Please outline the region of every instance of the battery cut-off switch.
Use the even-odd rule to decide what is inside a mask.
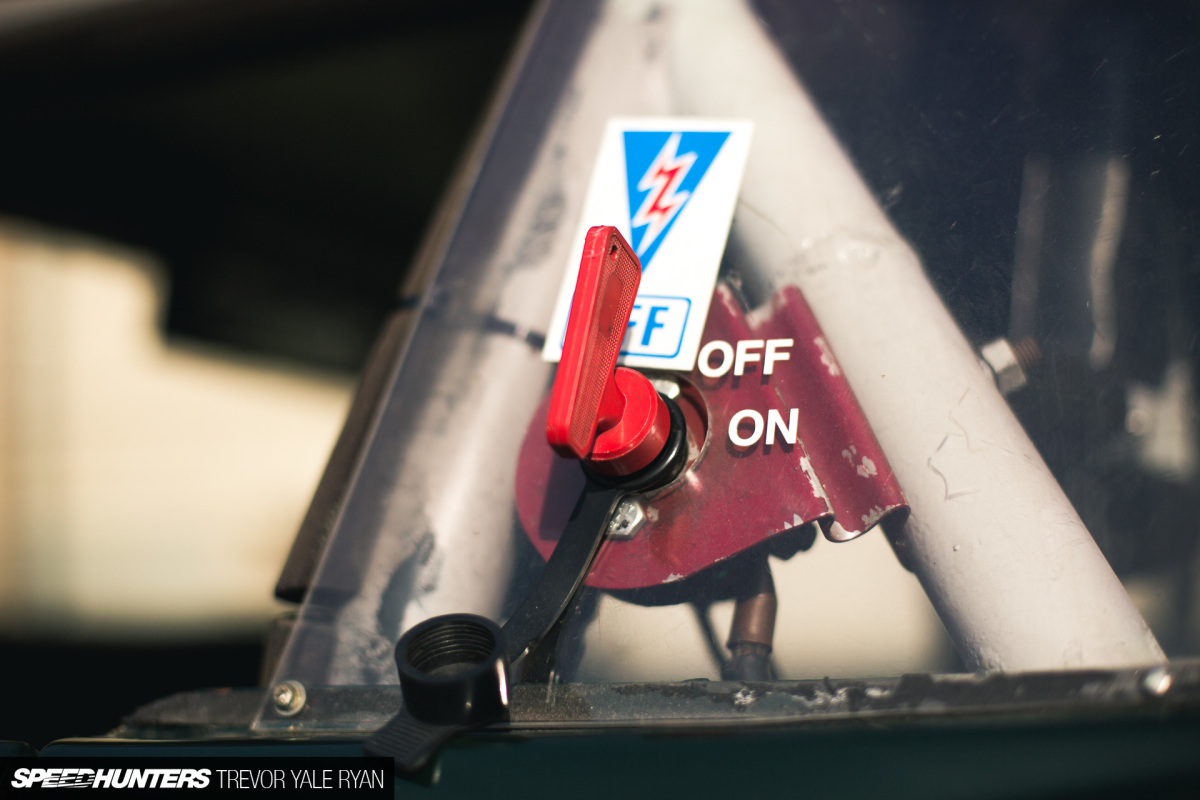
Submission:
[[[502,628],[489,619],[469,614],[439,615],[415,626],[400,637],[395,653],[404,703],[399,712],[364,745],[366,753],[392,757],[399,772],[418,771],[450,736],[500,720],[507,712],[512,670],[522,662],[540,665],[553,657],[537,649],[569,607],[626,496],[666,485],[681,473],[688,456],[684,415],[675,402],[659,394],[644,375],[616,364],[640,283],[642,265],[615,226],[592,227],[587,234],[561,360],[550,399],[545,438],[558,455],[582,461],[584,489],[536,584]],[[614,527],[632,531],[637,522],[624,511]]]

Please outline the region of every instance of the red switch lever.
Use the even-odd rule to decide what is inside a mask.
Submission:
[[[584,459],[595,472],[611,476],[627,476],[648,466],[662,452],[670,430],[670,415],[666,405],[645,376],[631,369],[615,366],[640,282],[641,265],[635,254],[615,226],[591,227],[586,236],[561,359],[552,392],[547,423],[547,439],[561,456]]]

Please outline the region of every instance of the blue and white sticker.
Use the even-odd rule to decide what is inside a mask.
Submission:
[[[640,289],[621,350],[621,363],[636,367],[690,371],[694,365],[737,199],[753,128],[751,122],[687,118],[627,118],[608,121],[561,289],[556,303],[543,356],[547,361],[559,361],[586,230],[597,225],[616,225],[640,258],[643,272]]]

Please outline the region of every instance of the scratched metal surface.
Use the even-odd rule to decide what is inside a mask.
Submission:
[[[856,680],[834,679],[756,683],[701,681],[666,683],[516,685],[508,720],[495,724],[490,730],[548,730],[636,728],[645,732],[693,727],[709,728],[799,724],[859,719],[904,721],[956,718],[996,719],[1024,715],[1194,715],[1200,711],[1200,660],[1184,660],[1171,664],[1162,676],[1148,669],[1113,671],[1096,670],[1001,674],[925,674]],[[138,708],[108,735],[112,738],[170,739],[190,735],[246,737],[263,694],[262,690],[183,692]],[[371,733],[392,717],[402,703],[398,687],[340,687],[313,691],[310,706],[293,719],[293,735],[321,737]],[[318,726],[306,726],[306,720],[321,720]]]

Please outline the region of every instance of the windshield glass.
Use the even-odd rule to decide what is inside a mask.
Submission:
[[[549,4],[537,14],[517,66],[416,272],[428,276],[406,347],[399,348],[275,679],[313,687],[397,684],[393,647],[403,632],[438,613],[469,612],[505,622],[537,581],[584,487],[584,472],[547,443],[545,421],[587,229],[614,225],[640,260],[642,287],[627,326],[621,357],[678,407],[686,424],[687,465],[672,482],[628,498],[618,507],[586,581],[551,638],[551,657],[537,680],[580,682],[795,679],[937,672],[1141,666],[1196,651],[1196,360],[1195,177],[1194,18],[1170,5],[1108,4],[1098,14],[1077,5],[610,1]],[[264,714],[259,726],[293,724]]]

